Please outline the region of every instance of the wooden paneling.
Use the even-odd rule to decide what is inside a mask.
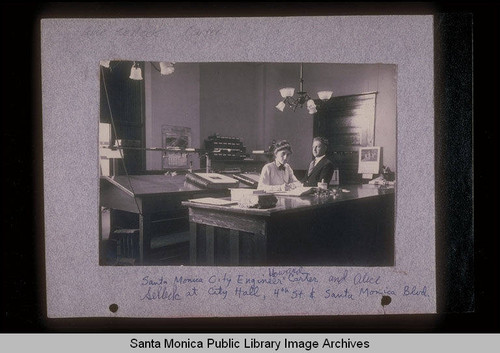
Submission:
[[[329,141],[329,148],[327,152],[327,157],[339,168],[340,174],[340,182],[343,184],[355,184],[361,181],[360,177],[357,172],[358,166],[358,153],[359,147],[373,146],[375,139],[374,133],[375,129],[375,116],[376,98],[377,92],[371,92],[362,94],[334,97],[324,103],[320,103],[321,107],[314,116],[314,136],[321,136],[326,137]]]
[[[243,217],[239,214],[234,214],[224,211],[196,208],[191,208],[189,212],[189,217],[191,222],[199,223],[222,228],[229,228],[235,230],[245,231],[255,233],[265,233],[266,222],[265,218],[252,216]]]

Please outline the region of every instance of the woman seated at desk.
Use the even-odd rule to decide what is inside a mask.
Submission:
[[[257,189],[270,192],[283,191],[287,191],[293,189],[302,185],[295,176],[292,169],[287,162],[288,158],[292,153],[292,149],[290,144],[285,140],[277,142],[274,146],[274,151],[273,151],[275,159],[273,162],[269,163],[264,166],[260,175],[259,181]]]

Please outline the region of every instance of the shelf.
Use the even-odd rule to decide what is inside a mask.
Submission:
[[[177,244],[189,242],[189,239],[190,235],[189,230],[185,232],[173,233],[171,234],[160,236],[153,237],[151,240],[151,249],[156,249],[169,246],[175,245]]]

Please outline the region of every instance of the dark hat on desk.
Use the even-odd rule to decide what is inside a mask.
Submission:
[[[276,153],[282,150],[287,150],[290,152],[288,153],[293,153],[292,150],[292,148],[289,142],[285,140],[282,140],[275,143],[274,148],[273,153],[277,154]]]

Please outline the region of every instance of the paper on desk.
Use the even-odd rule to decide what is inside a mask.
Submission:
[[[189,201],[203,204],[218,205],[228,205],[237,204],[237,202],[229,200],[219,199],[218,198],[206,197],[207,198],[191,199]]]
[[[297,187],[297,188],[286,191],[274,192],[275,195],[286,196],[302,196],[313,193],[315,189],[314,187]]]

